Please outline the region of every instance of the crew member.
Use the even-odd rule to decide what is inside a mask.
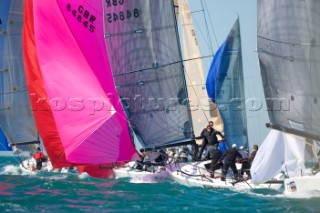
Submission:
[[[224,156],[225,158],[225,162],[223,168],[223,173],[220,180],[225,181],[226,175],[229,168],[230,166],[233,172],[235,180],[236,179],[238,179],[238,172],[235,164],[237,156],[238,158],[242,158],[241,154],[240,154],[236,148],[236,144],[233,144],[231,148],[230,147],[222,157],[221,160]]]
[[[223,167],[223,165],[221,161],[222,153],[217,145],[216,144],[213,150],[211,150],[212,155],[212,159],[210,167],[210,175],[213,179],[214,177],[215,170],[219,169]]]
[[[219,135],[223,138],[225,137],[220,133],[222,132],[217,131],[212,128],[212,126],[208,125],[207,128],[202,131],[200,136],[194,138],[197,139],[203,139],[201,147],[201,149],[198,156],[198,160],[201,160],[201,157],[204,150],[208,143],[210,144],[210,146],[207,151],[208,152],[212,149],[213,149],[215,144],[219,144],[218,143],[217,135]]]
[[[46,160],[46,159],[43,153],[40,148],[39,146],[37,149],[37,151],[33,156],[33,157],[36,161],[37,162],[36,167],[37,170],[41,170],[42,166],[42,162],[45,162]]]

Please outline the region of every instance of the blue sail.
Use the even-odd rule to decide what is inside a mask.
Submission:
[[[221,63],[222,59],[221,55],[223,54],[226,44],[226,40],[219,48],[216,53],[212,63],[210,67],[206,82],[206,86],[208,95],[211,100],[215,103],[216,101],[216,79],[219,68],[220,70],[221,65],[227,65],[227,63]]]
[[[0,128],[0,156],[2,152],[6,152],[10,151],[10,154],[12,150],[11,147],[8,146],[8,142],[4,134]]]
[[[206,86],[208,95],[217,106],[221,114],[225,129],[225,142],[229,148],[233,144],[237,144],[237,146],[241,146],[248,147],[247,127],[245,105],[244,83],[243,70],[241,45],[241,41],[239,19],[237,19],[226,40],[220,47],[216,53],[211,66],[207,77]]]

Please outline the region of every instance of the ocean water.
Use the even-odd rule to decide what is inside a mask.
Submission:
[[[0,212],[117,212],[232,212],[273,212],[320,212],[320,196],[318,193],[312,194],[303,194],[292,197],[285,196],[281,191],[269,190],[248,190],[242,191],[222,190],[214,191],[209,189],[197,188],[190,188],[168,181],[161,183],[133,183],[126,179],[96,179],[84,174],[79,174],[41,173],[34,175],[24,174],[19,168],[19,158],[8,158],[0,157]]]

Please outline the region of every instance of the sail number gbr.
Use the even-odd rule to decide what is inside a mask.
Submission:
[[[82,23],[83,27],[88,29],[90,32],[94,32],[95,29],[94,22],[96,19],[97,18],[93,15],[81,5],[79,5],[77,9],[73,9],[70,3],[68,3],[66,7],[67,11],[71,12],[74,18],[80,23]]]
[[[126,12],[122,11],[121,11],[118,13],[108,13],[106,14],[107,22],[110,23],[119,21],[123,21],[127,19],[128,20],[132,18],[138,18],[140,15],[140,11],[137,9],[133,9],[132,11],[128,10]]]

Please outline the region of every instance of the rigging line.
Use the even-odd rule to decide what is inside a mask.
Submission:
[[[300,141],[302,140],[298,140],[301,142],[306,144],[304,145],[307,145],[311,147],[311,148],[315,147],[315,145],[308,142],[309,141],[304,140]]]
[[[190,11],[191,14],[196,13],[204,12],[204,10],[198,10],[194,11]],[[178,12],[175,14],[180,15],[180,13]],[[177,6],[174,7],[179,8]]]
[[[148,70],[152,70],[165,67],[168,66],[169,66],[180,63],[187,61],[196,60],[206,58],[211,58],[214,56],[212,55],[209,55],[205,56],[194,58],[182,60],[177,61],[170,63],[164,65],[158,66],[155,68],[153,67],[141,69],[132,71],[132,72],[123,73],[121,74],[113,75],[113,77],[117,77],[121,76],[135,73],[140,72],[146,71]],[[185,69],[184,72],[186,72]]]
[[[192,90],[193,88],[194,94],[195,94],[198,101],[199,103],[200,101],[200,99],[196,91],[195,86],[196,85],[191,84]],[[207,121],[208,122],[209,122],[209,118],[208,117],[204,111],[205,110],[200,110],[203,114]],[[189,76],[187,71],[185,71],[186,74],[189,80],[190,81],[191,81],[191,77]],[[208,99],[209,101],[209,98]]]
[[[192,177],[200,177],[205,179],[210,182],[214,182],[212,180],[204,175],[200,174],[202,175],[195,175],[187,173],[181,170],[177,170],[177,172],[181,172],[179,173]]]
[[[309,63],[309,83],[310,81],[309,87],[309,91],[312,91],[312,87],[313,87],[315,86],[311,83],[313,82],[312,79],[313,78],[312,73],[313,68],[312,63],[312,46],[310,46],[309,51],[309,61],[306,62]],[[313,123],[313,120],[317,120],[313,118],[313,114],[317,114],[312,112],[315,110],[311,110],[311,121],[309,122]],[[314,70],[317,71],[317,69]]]
[[[193,19],[193,20],[198,27],[198,31],[199,31],[203,38],[211,53],[213,54],[212,49],[212,45],[210,45],[210,40],[208,40],[204,34],[201,29],[200,24],[199,25],[196,19]]]
[[[210,49],[212,54],[215,54],[213,52],[213,48],[210,35],[208,26],[205,13],[204,14],[204,18],[207,31],[207,35],[209,42]],[[203,0],[201,0],[201,6],[204,11],[204,7]]]
[[[211,26],[215,40],[218,47],[220,46],[216,36],[216,33],[215,33],[213,25],[211,19],[212,21],[212,19],[208,10],[208,7],[206,1],[204,1],[205,7],[207,11],[207,13],[209,17],[210,26]]]
[[[269,38],[259,35],[257,35],[257,37],[265,40],[271,41],[277,43],[283,44],[294,45],[309,46],[320,46],[320,44],[304,43],[293,43],[287,42],[276,40]]]
[[[193,12],[190,11],[191,14],[196,13],[204,12],[203,8],[202,10],[191,11]]]

